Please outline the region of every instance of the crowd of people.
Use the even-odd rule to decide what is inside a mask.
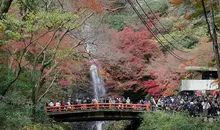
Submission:
[[[181,111],[188,111],[191,115],[195,116],[199,115],[210,116],[215,116],[220,115],[220,96],[217,92],[215,95],[186,95],[168,96],[169,97],[162,96],[155,100],[153,97],[147,100],[145,99],[141,100],[135,104],[150,104],[151,109],[152,111],[157,110],[176,111],[180,112]],[[73,100],[69,99],[68,101],[57,101],[53,102],[53,101],[45,105],[52,107],[50,106],[58,106],[73,105],[82,104],[101,103],[113,103],[111,104],[118,103],[128,104],[132,103],[129,97],[126,98],[102,97],[98,99],[100,100],[87,98],[83,99],[77,99]]]
[[[111,104],[118,103],[125,103],[130,104],[131,102],[130,98],[129,97],[125,98],[124,97],[122,98],[106,97],[102,97],[98,100],[99,99],[91,99],[87,97],[88,98],[83,99],[79,99],[73,100],[69,99],[68,101],[61,100],[63,101],[52,101],[49,103],[45,105],[47,106],[51,106],[49,107],[56,106],[72,105],[83,104],[99,103],[113,103]]]
[[[196,116],[200,115],[209,116],[216,116],[220,115],[220,98],[219,94],[214,94],[216,95],[190,95],[192,96],[187,95],[179,96],[181,95],[170,97],[161,96],[157,101],[151,100],[151,102],[152,110],[157,108],[157,109],[161,110],[174,111],[188,111],[190,115]]]

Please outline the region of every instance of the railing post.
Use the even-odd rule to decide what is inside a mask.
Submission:
[[[71,110],[74,111],[75,109],[75,107],[73,106],[71,106]]]
[[[109,104],[109,108],[111,109],[112,108],[112,104],[110,102]]]
[[[84,104],[83,109],[86,110],[87,108],[87,106],[88,105]]]
[[[135,111],[136,109],[136,104],[133,104],[133,107]]]
[[[96,109],[99,109],[99,103],[96,104]]]
[[[59,112],[61,112],[61,106],[59,106],[58,110],[59,108]]]
[[[124,109],[124,104],[122,102],[121,106],[122,104],[121,109]]]
[[[146,110],[150,110],[150,108],[149,104],[146,104]]]

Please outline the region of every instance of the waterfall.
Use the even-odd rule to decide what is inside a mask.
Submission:
[[[94,63],[92,65],[91,63],[90,70],[90,71],[92,79],[94,94],[94,98],[98,100],[100,99],[100,97],[104,96],[106,92],[106,91],[104,87],[104,81],[102,77],[100,76],[98,72],[99,70],[98,66]],[[102,130],[102,124],[104,123],[99,121],[95,123],[97,130]]]
[[[101,97],[105,95],[106,91],[104,87],[104,81],[102,76],[100,75],[99,74],[99,69],[100,69],[98,65],[96,64],[96,60],[92,60],[90,67],[90,72],[92,80],[94,94],[93,95],[95,99],[99,100],[100,98]],[[91,44],[89,44],[93,42],[93,39],[90,38],[86,40],[86,51],[89,53],[94,53],[96,51],[95,46],[94,46]],[[93,32],[90,24],[89,23],[85,25],[84,28],[83,32],[85,37],[92,37]],[[96,129],[98,130],[102,130],[102,126],[103,122],[99,121],[94,125],[96,125]]]
[[[94,98],[98,100],[99,100],[99,98],[105,95],[106,91],[104,87],[104,83],[103,79],[98,73],[99,69],[97,65],[94,63],[90,66],[90,68],[93,86],[94,94]]]
[[[97,130],[102,130],[102,126],[103,122],[98,121],[97,123],[96,121],[96,126]]]

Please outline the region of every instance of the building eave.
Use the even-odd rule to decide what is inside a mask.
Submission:
[[[190,71],[217,71],[217,68],[213,68],[204,66],[187,66],[186,65],[185,70]]]

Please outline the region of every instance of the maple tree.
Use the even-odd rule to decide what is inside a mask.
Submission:
[[[180,7],[181,9],[181,5],[187,8],[186,9],[186,10],[184,14],[184,18],[188,20],[191,19],[198,17],[204,16],[203,15],[202,6],[202,2],[197,0],[193,0],[189,2],[190,1],[180,0],[169,0],[169,2],[172,6],[176,7]],[[218,10],[219,6],[218,8],[219,4],[219,1],[216,1],[204,0],[204,4],[208,7],[209,6],[213,6],[213,9]],[[208,12],[210,8],[207,8],[207,10]]]
[[[97,55],[102,55],[97,57],[103,64],[103,68],[100,73],[105,79],[106,87],[109,93],[106,95],[121,95],[128,96],[135,100],[142,99],[144,95],[149,94],[156,96],[165,95],[171,95],[175,93],[178,88],[179,82],[182,76],[177,68],[179,67],[180,62],[171,56],[164,56],[157,43],[154,42],[151,35],[147,30],[143,28],[139,28],[135,26],[126,26],[123,31],[119,31],[112,30],[108,33],[106,35],[114,39],[115,43],[111,45],[115,47],[112,47],[108,45],[104,45],[106,49],[102,46],[101,52],[104,52]],[[104,41],[108,43],[107,36]],[[169,59],[165,58],[169,57]],[[171,62],[167,61],[173,61]]]
[[[88,18],[81,19],[77,18],[81,16],[68,12],[64,13],[58,10],[51,12],[44,12],[30,13],[26,16],[25,20],[17,18],[16,16],[10,14],[6,15],[5,19],[1,20],[1,30],[3,33],[3,39],[1,39],[2,44],[0,49],[9,55],[9,59],[1,59],[7,61],[3,62],[14,72],[14,75],[5,88],[1,90],[1,95],[6,95],[8,91],[15,87],[13,84],[20,79],[20,77],[24,72],[29,73],[30,79],[34,83],[31,87],[32,91],[32,102],[34,106],[33,110],[35,111],[37,103],[51,90],[58,78],[63,79],[59,75],[61,74],[69,76],[64,77],[66,80],[66,77],[72,77],[73,73],[68,70],[68,66],[73,68],[73,64],[77,64],[82,58],[77,54],[81,52],[83,48],[76,50],[76,48],[80,46],[82,41],[77,42],[67,35],[70,31],[78,29],[85,21]],[[73,57],[78,58],[78,60],[73,60],[72,61]]]
[[[88,0],[90,1],[86,0],[75,0],[77,1],[73,1],[73,7],[77,8],[78,10],[82,9],[86,9],[88,11],[96,13],[101,13],[105,10],[104,9],[101,2],[97,0]]]
[[[130,26],[132,27],[125,27],[123,31],[118,32],[114,32],[115,37],[117,40],[115,44],[116,47],[120,49],[121,53],[125,54],[127,56],[114,62],[108,62],[104,65],[105,77],[107,85],[107,87],[113,89],[123,91],[133,90],[134,91],[143,90],[146,92],[153,88],[157,87],[157,85],[155,81],[154,82],[154,77],[153,73],[149,74],[150,75],[146,74],[146,70],[145,69],[147,64],[151,62],[152,58],[155,58],[162,54],[162,53],[158,47],[158,45],[151,40],[151,35],[147,30],[140,28],[140,29]]]

